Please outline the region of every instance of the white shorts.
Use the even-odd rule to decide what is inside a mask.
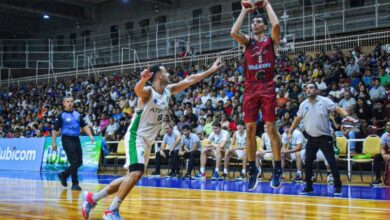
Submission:
[[[237,156],[239,160],[242,160],[244,156],[244,150],[235,150]]]
[[[273,158],[273,153],[265,153],[263,156],[264,160],[272,160]]]
[[[145,165],[144,166],[146,170],[151,150],[152,145],[147,142],[144,138],[138,135],[136,136],[135,140],[132,140],[130,136],[129,132],[127,132],[124,138],[125,149],[126,157],[126,162],[124,166],[125,169],[129,168],[129,166],[139,164]]]
[[[328,166],[329,166],[329,165],[322,151],[320,150],[319,149],[316,155],[316,160],[314,161],[324,161],[325,165]],[[302,150],[301,153],[301,158],[303,162],[304,164],[305,162],[305,160],[306,150]],[[338,157],[336,154],[335,156],[336,160]]]

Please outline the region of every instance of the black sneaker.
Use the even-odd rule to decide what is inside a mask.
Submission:
[[[78,185],[72,185],[71,190],[77,191],[81,191],[81,187]]]
[[[176,173],[172,172],[171,172],[164,178],[175,178],[176,177]]]
[[[60,180],[62,186],[67,187],[67,179],[64,175],[63,173],[58,173],[58,175],[57,173],[58,177]]]
[[[248,171],[248,190],[250,191],[254,191],[256,188],[258,184],[258,179],[260,174],[257,168],[255,167],[254,167]]]
[[[376,179],[370,184],[372,188],[373,187],[378,187],[382,185],[382,180],[380,179]]]
[[[313,193],[314,191],[312,186],[305,186],[305,187],[300,193],[300,195],[307,195]]]
[[[342,188],[340,187],[335,187],[334,196],[341,196],[342,194]]]
[[[219,178],[222,180],[228,180],[229,178],[227,174],[226,173],[222,173],[224,174]]]
[[[270,186],[273,188],[279,188],[281,185],[283,176],[283,172],[281,168],[275,169],[274,167],[271,183],[270,181]]]
[[[191,179],[191,175],[188,173],[186,173],[184,177],[184,179]]]

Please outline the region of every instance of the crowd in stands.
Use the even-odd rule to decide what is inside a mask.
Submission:
[[[363,53],[357,48],[348,52],[339,51],[330,53],[321,52],[311,56],[301,53],[296,56],[279,55],[276,67],[277,121],[277,125],[282,135],[285,123],[291,123],[296,114],[300,103],[306,98],[305,90],[305,84],[311,81],[316,83],[320,91],[320,95],[329,97],[359,122],[343,122],[336,113],[331,118],[332,126],[338,135],[343,135],[348,138],[365,137],[370,134],[375,134],[379,135],[385,132],[385,126],[390,117],[390,56],[377,45],[371,53]],[[92,78],[81,78],[41,84],[13,86],[9,88],[0,88],[0,138],[13,138],[50,136],[54,120],[62,109],[62,98],[68,94],[73,96],[75,109],[81,113],[95,135],[102,135],[106,141],[111,140],[120,140],[124,135],[129,124],[137,103],[137,98],[134,93],[133,89],[138,80],[139,73],[114,74]],[[172,124],[174,132],[182,133],[184,128],[188,128],[201,140],[208,137],[213,131],[213,125],[217,120],[221,125],[222,129],[228,132],[231,137],[243,119],[242,101],[243,97],[244,83],[242,59],[235,60],[228,60],[225,67],[219,72],[171,98],[170,103],[169,116],[164,120],[164,124]],[[192,74],[196,74],[207,69],[206,66],[190,65],[182,67],[169,68],[171,82],[177,82]],[[260,137],[264,131],[259,112],[258,129],[257,135]],[[160,135],[164,136],[165,128],[163,128]],[[352,150],[359,150],[351,146]]]

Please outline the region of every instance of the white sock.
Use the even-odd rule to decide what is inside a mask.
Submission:
[[[298,176],[302,176],[302,174],[301,170],[298,170],[297,173]]]
[[[201,174],[204,174],[205,173],[205,169],[206,168],[202,167],[200,169]]]
[[[94,194],[93,197],[92,197],[95,203],[99,201],[101,199],[107,196],[108,194],[107,190],[108,189],[104,188],[102,190]]]
[[[223,170],[224,174],[228,174],[228,169],[225,169],[224,167],[224,172]]]
[[[109,210],[113,211],[114,210],[118,210],[120,205],[122,201],[121,199],[116,196],[115,197],[111,204],[109,208]]]
[[[219,168],[215,168],[215,172],[219,173]]]
[[[259,165],[258,170],[260,174],[262,171],[261,167]]]
[[[242,169],[242,172],[245,176],[246,173],[246,169]]]

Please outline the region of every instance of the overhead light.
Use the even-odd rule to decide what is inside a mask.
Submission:
[[[45,19],[50,19],[50,16],[48,14],[44,14],[43,17]]]

